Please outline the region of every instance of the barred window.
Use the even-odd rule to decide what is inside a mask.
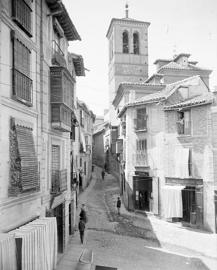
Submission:
[[[32,10],[31,8],[32,0],[12,0],[12,17],[15,22],[28,36],[32,37],[32,21],[31,14]]]
[[[12,47],[13,53],[12,51],[13,57],[12,79],[13,83],[13,97],[17,100],[23,103],[28,106],[32,106],[32,81],[30,78],[30,60],[31,52],[20,40],[16,38],[14,31],[12,31]]]

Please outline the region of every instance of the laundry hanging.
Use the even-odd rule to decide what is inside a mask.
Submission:
[[[183,209],[182,194],[181,190],[185,188],[185,186],[171,186],[167,185],[169,186],[164,186],[162,189],[162,190],[163,210],[165,219],[166,218],[174,218],[172,217],[182,218],[183,216]]]
[[[10,235],[5,233],[6,234],[1,233],[3,234],[0,234],[0,269],[3,270],[17,270],[16,253],[16,246],[14,237]]]
[[[189,176],[189,148],[177,148],[175,151],[175,177],[180,178],[188,178]]]

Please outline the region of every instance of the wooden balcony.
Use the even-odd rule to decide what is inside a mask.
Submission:
[[[65,56],[63,52],[58,44],[54,39],[52,42],[52,64],[54,65],[58,65],[64,67],[66,67],[66,63]]]
[[[70,132],[71,130],[71,122],[73,106],[74,88],[74,81],[68,70],[63,67],[59,67],[57,66],[55,67],[51,67],[50,70],[51,76],[50,80],[51,88],[51,119],[52,127],[61,131],[66,132]]]
[[[59,104],[51,104],[51,124],[54,129],[64,132],[71,132],[71,110],[63,104],[61,103]]]
[[[61,193],[66,190],[67,190],[67,169],[63,169],[65,170],[52,170],[52,181],[51,190],[51,194],[57,194]]]
[[[27,105],[28,106],[32,106],[32,80],[27,76],[21,72],[14,68],[12,72],[13,76],[13,98],[14,98]]]

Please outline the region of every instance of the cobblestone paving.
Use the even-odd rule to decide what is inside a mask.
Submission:
[[[129,270],[158,269],[168,270],[173,269],[182,270],[208,270],[205,264],[197,258],[183,256],[167,250],[162,249],[148,218],[138,216],[123,210],[120,216],[117,213],[116,204],[117,196],[119,196],[119,189],[117,181],[109,175],[106,175],[104,182],[101,180],[99,170],[91,184],[91,188],[88,187],[87,193],[82,194],[79,198],[80,203],[85,202],[87,206],[89,219],[85,247],[94,251],[94,264],[104,265],[116,267],[119,269]],[[77,242],[79,245],[79,239],[77,235]]]

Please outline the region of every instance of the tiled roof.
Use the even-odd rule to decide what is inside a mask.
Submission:
[[[156,73],[152,74],[146,81],[145,79],[145,83],[147,83],[151,80],[156,77],[161,78],[165,75],[164,74]]]
[[[161,101],[166,99],[172,94],[181,86],[187,86],[191,84],[192,83],[194,83],[200,79],[200,77],[201,76],[197,75],[174,83],[168,85],[162,90],[156,93],[150,94],[148,94],[138,99],[131,103],[126,104],[122,109],[119,114],[120,117],[124,112],[125,112],[128,107],[137,106],[144,104],[156,102]]]
[[[163,66],[159,68],[158,73],[160,70],[167,69],[175,69],[180,70],[180,69],[184,70],[188,69],[186,70],[209,70],[206,68],[202,68],[189,63],[188,64],[187,66],[184,66],[173,61],[165,65],[163,65]]]
[[[177,103],[179,104],[174,104],[169,106],[165,106],[164,109],[165,110],[170,110],[182,108],[187,107],[198,106],[211,103],[213,102],[213,93],[210,92],[206,93],[206,94],[195,97],[192,98],[183,102]]]

